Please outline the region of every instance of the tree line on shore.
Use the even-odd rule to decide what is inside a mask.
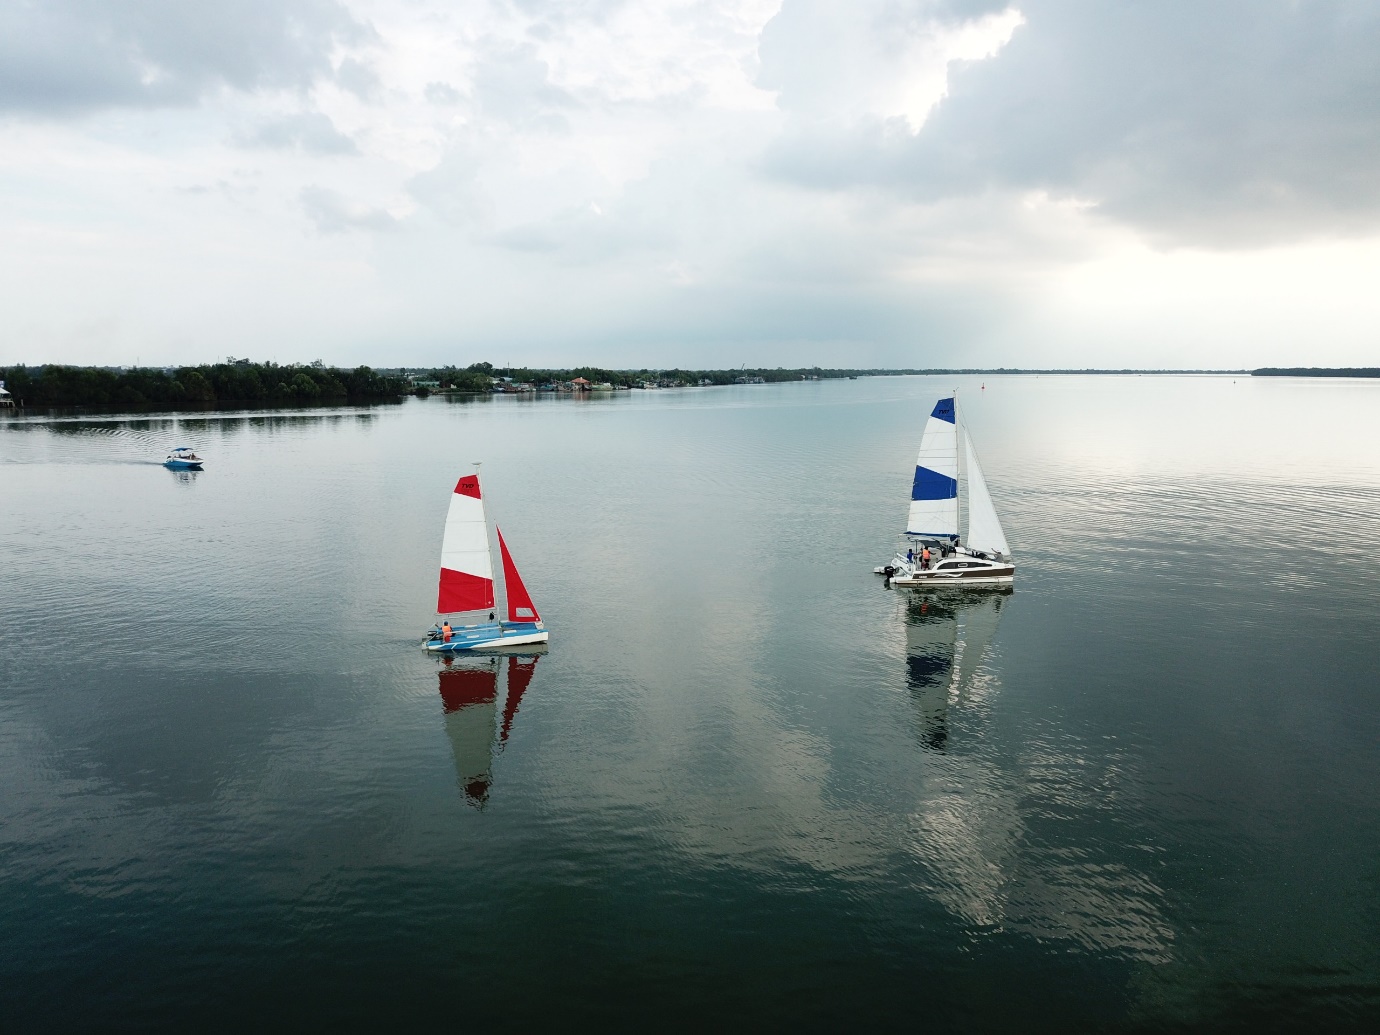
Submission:
[[[590,382],[630,388],[645,385],[724,385],[756,378],[765,383],[884,375],[1038,373],[1201,373],[1218,371],[1111,371],[1107,370],[935,369],[748,368],[699,370],[676,368],[624,370],[587,366],[566,369],[495,366],[483,361],[465,367],[411,368],[405,374],[362,366],[347,370],[316,363],[281,365],[241,361],[170,368],[114,368],[59,365],[0,367],[0,377],[13,400],[25,406],[192,406],[217,403],[267,403],[304,405],[378,401],[437,391],[484,395],[494,390],[496,380],[530,384],[560,384],[582,378]],[[1261,368],[1248,372],[1254,375],[1380,377],[1379,368]]]
[[[442,391],[487,392],[492,391],[494,379],[530,384],[560,384],[582,378],[590,382],[628,388],[639,387],[647,383],[673,385],[729,385],[746,378],[760,378],[763,383],[794,381],[805,379],[831,379],[888,374],[919,373],[911,370],[796,368],[742,368],[719,370],[699,370],[676,368],[646,368],[621,370],[588,366],[565,369],[517,367],[497,367],[487,362],[479,362],[464,368],[449,366],[412,372],[415,379],[436,382]]]
[[[542,384],[568,382],[577,378],[624,387],[646,384],[730,384],[745,377],[759,377],[765,382],[795,381],[812,377],[821,379],[907,371],[826,370],[822,368],[709,370],[617,370],[586,366],[566,370],[498,367],[486,362],[429,369],[409,368],[407,375],[361,366],[347,371],[320,363],[284,365],[241,361],[172,368],[115,368],[60,365],[0,367],[0,378],[14,400],[25,406],[175,406],[215,403],[269,403],[307,405],[346,401],[376,401],[432,391],[417,384],[431,382],[442,392],[488,394],[499,380]]]
[[[1338,368],[1296,367],[1294,368],[1259,368],[1252,371],[1253,376],[1293,376],[1367,378],[1380,378],[1380,368],[1373,367],[1369,368]]]
[[[171,368],[137,368],[119,369],[57,365],[0,367],[0,379],[14,400],[26,406],[110,405],[146,405],[175,406],[223,402],[308,404],[344,401],[373,401],[401,397],[412,390],[406,378],[380,374],[365,365],[348,371],[320,364],[280,366],[276,364],[239,362]]]

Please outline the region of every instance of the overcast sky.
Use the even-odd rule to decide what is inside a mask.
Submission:
[[[1209,367],[1380,364],[1380,5],[1371,0],[1031,0],[1009,4],[984,0],[472,0],[0,0],[0,362],[151,363],[250,358],[387,365],[488,360],[511,364]]]

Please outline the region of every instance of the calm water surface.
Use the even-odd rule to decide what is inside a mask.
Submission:
[[[1375,1029],[1380,1014],[1380,383],[1219,377],[888,379],[622,394],[594,399],[424,400],[362,410],[0,419],[0,1015],[13,1030],[278,1026],[602,1024],[614,1028],[902,1026],[934,1030]],[[935,396],[957,384],[1020,567],[1015,593],[950,597],[889,592],[870,569],[888,557],[904,519],[918,435]],[[454,479],[482,458],[487,497],[553,635],[549,652],[532,661],[446,667],[416,645],[431,617],[441,528]],[[183,443],[211,458],[204,473],[172,473],[157,461]]]

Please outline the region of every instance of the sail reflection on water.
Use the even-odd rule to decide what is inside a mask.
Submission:
[[[925,747],[941,752],[948,743],[950,709],[964,704],[974,691],[978,671],[996,631],[1004,603],[1013,591],[1009,587],[984,591],[969,589],[908,594],[906,608],[907,684],[917,715],[920,739]]]
[[[444,657],[439,678],[446,730],[452,746],[458,780],[467,804],[482,809],[487,802],[491,785],[496,734],[499,745],[506,744],[523,695],[530,684],[539,656],[478,656]],[[507,674],[501,732],[498,723],[500,678],[506,660]]]
[[[500,746],[506,744],[523,695],[526,691],[535,672],[539,656],[509,656],[508,661],[508,671],[507,688],[500,739]]]
[[[1115,799],[1125,809],[1134,789],[1134,763],[1110,760],[1104,772],[1089,772],[1089,759],[1097,755],[1072,731],[1023,733],[1015,744],[997,733],[989,711],[1002,677],[990,650],[1002,614],[1012,604],[1007,590],[911,593],[906,605],[907,683],[924,749],[946,753],[941,764],[925,766],[925,782],[909,817],[908,848],[924,867],[914,886],[975,930],[1001,930],[1156,964],[1172,960],[1176,933],[1166,910],[1166,894],[1149,865],[1128,864],[1117,838],[1088,837],[1088,819]]]

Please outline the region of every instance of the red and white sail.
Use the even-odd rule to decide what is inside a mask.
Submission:
[[[500,547],[507,601],[508,621],[513,622],[540,622],[541,618],[524,584],[503,538],[501,530],[496,529]]]
[[[444,614],[489,609],[494,606],[494,576],[478,474],[461,477],[455,486],[447,516],[443,541],[439,582],[437,613]]]

